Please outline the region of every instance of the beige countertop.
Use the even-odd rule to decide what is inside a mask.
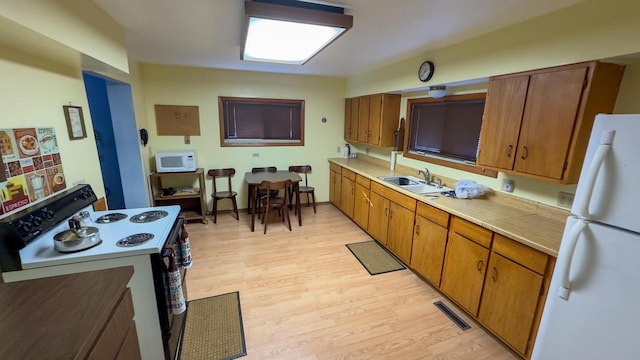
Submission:
[[[569,211],[549,206],[532,201],[500,193],[492,193],[476,199],[459,199],[442,196],[433,199],[429,199],[423,195],[413,193],[378,179],[379,176],[410,175],[415,176],[417,170],[397,165],[394,171],[390,170],[388,162],[370,157],[358,158],[330,158],[330,162],[350,170],[411,197],[459,217],[474,223],[552,256],[557,257],[558,252],[565,224]],[[449,187],[454,188],[454,180],[443,178],[444,184]]]

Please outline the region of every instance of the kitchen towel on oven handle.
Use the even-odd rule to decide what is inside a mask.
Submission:
[[[182,281],[179,269],[176,261],[175,252],[171,250],[171,254],[169,255],[168,288],[169,303],[168,305],[173,313],[175,315],[183,313],[186,309],[186,303],[182,289]]]
[[[181,217],[183,221],[182,224],[181,234],[175,244],[176,259],[178,267],[188,268],[192,266],[192,260],[190,248],[190,242],[188,233],[185,226],[187,220]]]

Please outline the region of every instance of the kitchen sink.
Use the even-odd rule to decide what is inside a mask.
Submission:
[[[435,184],[429,183],[428,185],[425,180],[412,176],[388,176],[386,177],[379,177],[379,179],[389,183],[416,194],[438,193],[452,191],[453,189],[445,186],[439,187]]]

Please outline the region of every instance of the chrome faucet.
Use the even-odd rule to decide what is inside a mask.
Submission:
[[[424,176],[426,184],[429,185],[430,183],[430,173],[428,169],[426,167],[425,170],[420,170],[417,172],[417,176],[418,175],[422,174]]]

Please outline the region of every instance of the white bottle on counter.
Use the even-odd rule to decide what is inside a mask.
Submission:
[[[346,159],[348,159],[350,155],[350,146],[349,144],[345,144],[344,149],[344,156],[342,156]]]

